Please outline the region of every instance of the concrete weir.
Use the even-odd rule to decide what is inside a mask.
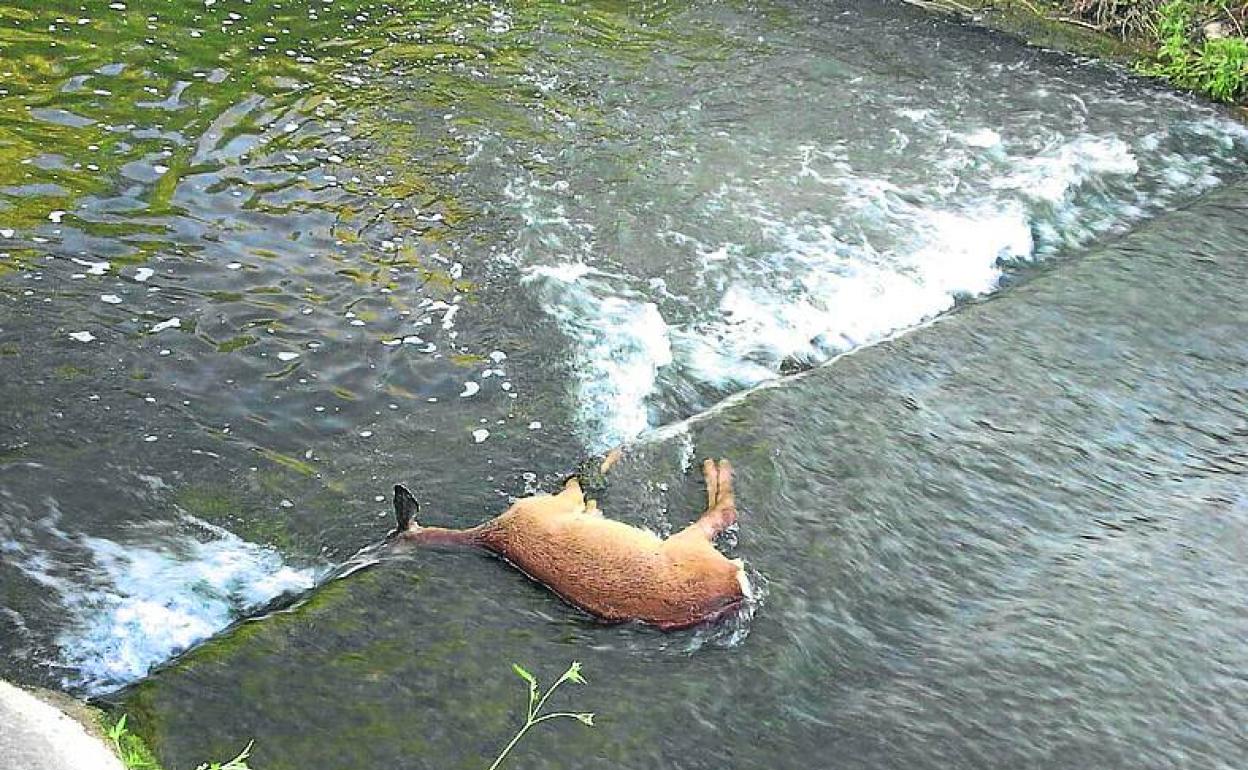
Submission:
[[[255,765],[266,770],[475,767],[510,730],[519,698],[507,662],[580,659],[595,678],[575,700],[610,716],[612,728],[562,733],[557,750],[527,755],[534,767],[627,770],[672,766],[775,770],[806,767],[835,744],[840,770],[1218,767],[1242,755],[1243,596],[1248,592],[1248,416],[1248,187],[1227,187],[927,326],[760,391],[688,423],[686,431],[631,445],[612,474],[608,512],[683,526],[703,492],[680,458],[731,457],[743,510],[738,555],[757,571],[762,601],[743,644],[686,653],[697,640],[587,623],[548,594],[488,560],[426,551],[327,585],[298,609],[239,626],[110,698],[119,710],[143,715],[142,729],[168,766],[186,767],[255,741]]]
[[[102,740],[88,731],[83,724],[61,708],[7,682],[0,681],[0,748],[0,766],[14,770],[123,770],[122,764]]]

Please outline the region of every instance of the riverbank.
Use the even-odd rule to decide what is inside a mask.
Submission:
[[[968,17],[979,23],[1024,37],[1029,43],[1120,62],[1142,74],[1163,80],[1174,86],[1235,107],[1237,115],[1248,120],[1248,3],[1236,8],[1223,0],[1145,0],[1129,3],[1100,0],[906,0],[913,5]]]
[[[123,766],[104,740],[89,708],[70,697],[45,691],[27,691],[0,680],[0,761],[0,766],[24,770],[123,770]]]

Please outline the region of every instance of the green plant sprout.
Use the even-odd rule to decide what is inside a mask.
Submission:
[[[558,680],[543,694],[535,677],[526,670],[517,664],[512,664],[513,671],[528,683],[529,689],[528,711],[525,723],[513,737],[494,761],[488,770],[496,770],[512,750],[529,730],[542,722],[562,718],[574,719],[592,728],[594,714],[587,712],[554,712],[542,714],[542,709],[550,697],[563,683],[569,681],[579,685],[588,683],[581,674],[581,663],[574,661]]]
[[[123,714],[115,723],[107,727],[106,734],[126,770],[162,770],[154,755],[141,738],[127,729],[127,715]],[[213,762],[199,764],[195,770],[252,770],[246,762],[255,741],[248,743],[238,755],[225,763]]]
[[[126,770],[159,770],[159,766],[141,740],[129,732],[126,726],[127,715],[123,714],[117,722],[107,728],[106,734]]]
[[[209,763],[202,763],[195,770],[251,770],[247,762],[249,755],[255,741],[250,741],[237,756],[223,764],[215,762]]]

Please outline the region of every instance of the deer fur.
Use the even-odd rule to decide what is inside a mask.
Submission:
[[[713,538],[736,521],[737,514],[732,485],[732,465],[726,460],[707,460],[702,464],[707,490],[707,508],[694,523],[666,539],[646,530],[603,517],[595,500],[586,500],[578,477],[569,478],[560,494],[521,498],[499,516],[478,526],[462,530],[421,526],[414,518],[420,507],[410,492],[401,485],[395,487],[396,528],[387,539],[394,544],[471,546],[495,553],[572,604],[607,622],[639,621],[666,630],[681,629],[714,620],[740,607],[749,589],[741,560],[730,560],[714,548]],[[618,450],[607,457],[601,468],[604,473],[618,457]]]

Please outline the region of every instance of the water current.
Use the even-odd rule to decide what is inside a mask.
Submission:
[[[606,501],[609,513],[663,532],[685,524],[700,493],[688,464],[709,451],[736,460],[747,512],[737,546],[765,593],[755,615],[718,629],[672,635],[597,626],[493,561],[442,553],[402,559],[331,584],[300,610],[245,626],[118,696],[145,719],[177,768],[255,737],[264,767],[480,767],[514,709],[509,662],[554,668],[575,657],[603,675],[585,694],[605,721],[592,733],[567,727],[533,767],[1063,766],[1236,767],[1243,763],[1245,577],[1243,215],[1248,130],[1219,111],[1107,65],[1040,49],[893,2],[472,3],[40,2],[0,6],[0,675],[88,694],[111,693],[250,613],[310,589],[387,529],[389,484],[410,482],[436,524],[473,525],[517,496],[550,487],[584,456],[629,441],[630,457]]]

